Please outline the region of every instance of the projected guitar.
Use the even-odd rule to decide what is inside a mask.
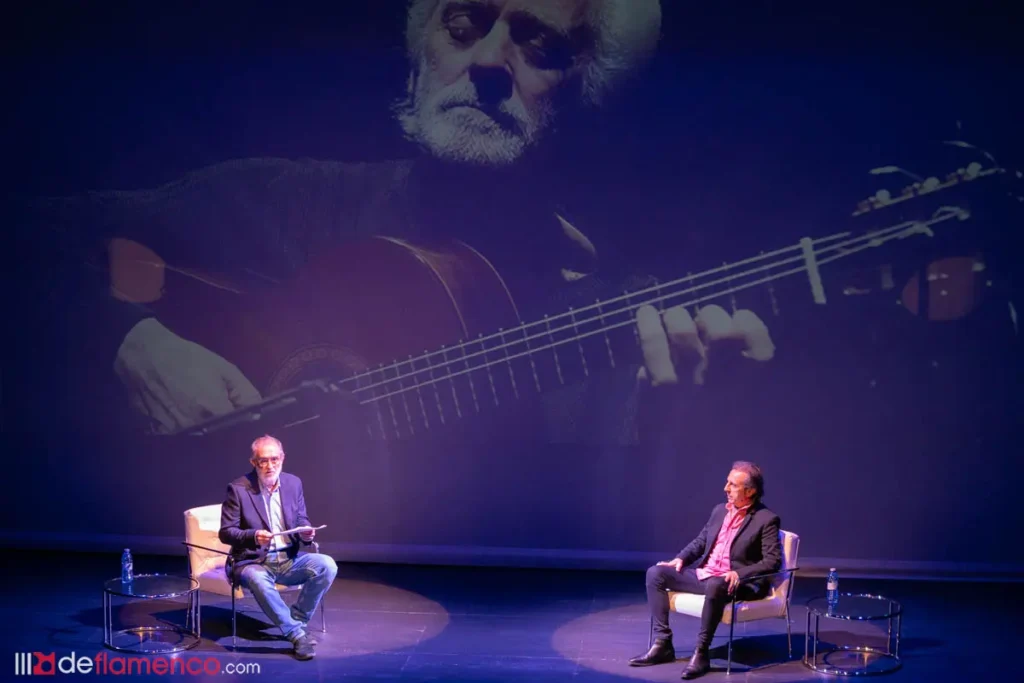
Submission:
[[[267,400],[184,430],[186,434],[203,435],[248,422],[286,421],[277,428],[319,416],[294,411],[311,394],[346,396],[368,410],[368,432],[379,440],[405,439],[488,410],[514,399],[566,385],[599,369],[633,362],[638,348],[635,314],[642,305],[695,307],[712,302],[733,303],[736,293],[759,289],[772,294],[778,281],[803,279],[815,304],[827,301],[821,270],[829,265],[915,236],[932,235],[936,226],[969,218],[966,209],[943,206],[925,220],[908,220],[859,236],[846,232],[815,239],[805,238],[794,245],[525,323],[506,284],[487,259],[467,244],[420,245],[384,236],[345,246],[312,260],[294,280],[248,292],[236,284],[188,271],[168,269],[164,296],[152,306],[162,322],[179,334],[232,361]],[[1004,172],[1000,168],[953,173],[943,182],[910,190],[917,197]],[[206,316],[197,314],[197,301],[212,304]],[[886,202],[874,202],[858,212],[882,209]]]

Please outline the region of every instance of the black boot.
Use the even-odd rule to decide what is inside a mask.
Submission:
[[[296,659],[303,660],[307,660],[312,659],[315,655],[315,642],[309,634],[304,634],[294,642],[294,655]]]
[[[681,678],[684,680],[689,680],[697,678],[707,673],[710,669],[710,661],[709,654],[707,649],[698,647],[683,672]]]
[[[641,656],[635,657],[629,660],[630,666],[650,666],[665,663],[674,662],[676,658],[674,648],[670,639],[657,639],[647,653]]]

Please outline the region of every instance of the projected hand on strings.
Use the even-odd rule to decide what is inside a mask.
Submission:
[[[119,349],[114,364],[115,372],[131,394],[133,405],[139,412],[152,420],[154,432],[166,434],[191,426],[209,418],[261,400],[260,394],[238,368],[218,355],[175,334],[154,318],[140,321],[128,334]]]
[[[638,309],[636,318],[644,359],[644,366],[639,370],[638,379],[651,386],[689,384],[703,385],[713,355],[727,358],[739,356],[758,362],[769,361],[774,355],[775,347],[765,323],[750,310],[737,310],[732,316],[718,305],[710,305],[701,309],[695,319],[682,305],[668,309],[663,314],[650,305]]]

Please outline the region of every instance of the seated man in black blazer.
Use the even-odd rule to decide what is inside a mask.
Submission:
[[[770,579],[739,583],[747,577],[775,572],[781,569],[780,518],[761,503],[764,490],[763,476],[759,466],[741,461],[733,464],[725,486],[727,503],[716,506],[702,532],[673,559],[648,568],[646,581],[647,597],[652,617],[655,640],[648,653],[630,660],[631,666],[645,666],[676,661],[669,621],[668,591],[704,594],[705,600],[694,654],[683,673],[682,679],[691,679],[702,675],[710,669],[709,649],[715,632],[734,593],[742,601],[765,597],[770,589]]]
[[[265,435],[253,442],[251,462],[255,470],[229,483],[222,511],[220,541],[233,547],[226,568],[230,580],[250,590],[265,613],[293,644],[295,657],[306,661],[314,656],[315,643],[306,631],[308,620],[336,578],[337,566],[330,556],[300,552],[300,544],[309,547],[315,536],[315,529],[286,537],[274,535],[296,526],[309,526],[301,479],[281,471],[285,456],[280,440]],[[303,586],[293,606],[289,609],[274,584]]]

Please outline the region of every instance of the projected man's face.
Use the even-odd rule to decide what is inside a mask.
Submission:
[[[424,50],[414,85],[413,110],[405,125],[413,137],[441,159],[496,167],[514,162],[548,133],[556,114],[558,95],[578,74],[580,63],[590,43],[586,17],[587,0],[442,0],[427,24]]]

